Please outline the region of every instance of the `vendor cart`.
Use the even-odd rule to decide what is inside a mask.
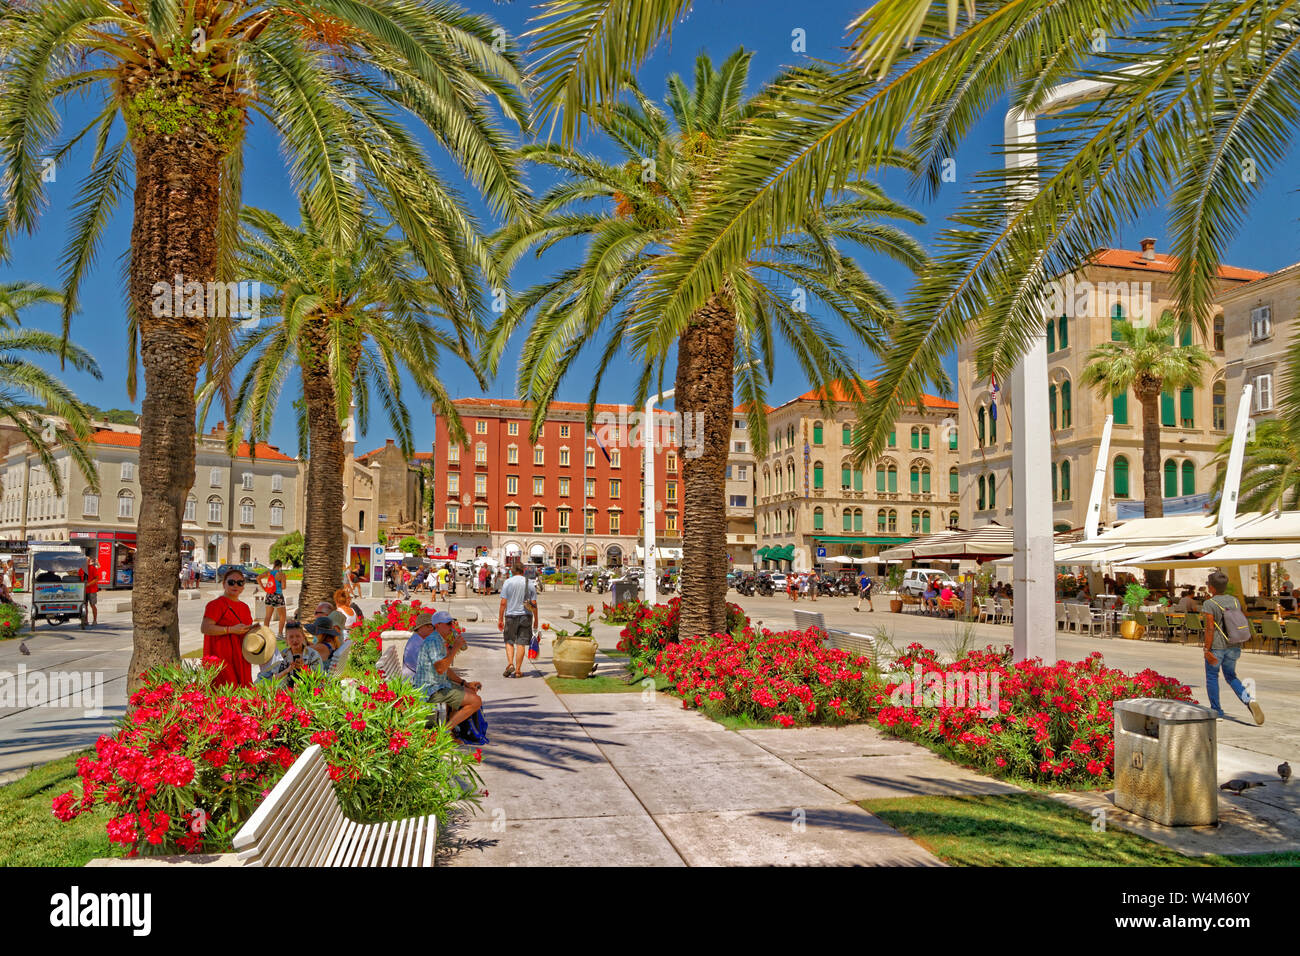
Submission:
[[[33,548],[31,552],[31,627],[35,630],[37,620],[44,618],[54,627],[68,620],[79,620],[83,630],[88,626],[88,609],[85,580],[88,562],[85,553],[77,547],[65,547],[45,549]]]

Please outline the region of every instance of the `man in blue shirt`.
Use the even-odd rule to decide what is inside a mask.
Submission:
[[[478,693],[482,683],[466,681],[450,668],[461,645],[452,624],[453,620],[447,612],[440,611],[433,614],[421,613],[416,619],[414,632],[422,641],[416,659],[414,684],[424,690],[430,702],[436,704],[447,704],[449,713],[448,727],[453,728],[466,719],[483,705]]]
[[[867,600],[869,611],[874,612],[874,607],[872,601],[872,595],[873,583],[871,578],[864,570],[858,580],[859,595],[855,611],[860,611],[861,603],[864,598]]]

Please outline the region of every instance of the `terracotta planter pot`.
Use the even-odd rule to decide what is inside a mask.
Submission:
[[[899,599],[891,599],[890,604],[890,610],[894,613],[901,613],[903,602]]]
[[[558,677],[584,679],[590,677],[595,668],[594,656],[599,646],[594,638],[571,636],[566,638],[556,637],[553,641],[553,661]]]
[[[1121,637],[1131,640],[1138,640],[1142,639],[1145,628],[1133,619],[1120,622],[1119,629]]]

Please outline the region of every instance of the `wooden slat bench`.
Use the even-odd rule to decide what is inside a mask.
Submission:
[[[825,647],[843,650],[868,658],[872,664],[878,664],[878,649],[876,639],[871,636],[858,633],[835,629],[829,629],[827,633],[827,638],[824,643]]]
[[[363,824],[349,820],[343,813],[327,771],[326,761],[319,745],[313,745],[303,752],[235,836],[233,844],[242,865],[274,867],[297,866],[328,867],[392,866],[433,866],[437,829],[436,816]]]

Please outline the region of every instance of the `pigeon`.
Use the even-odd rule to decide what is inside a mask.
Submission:
[[[1232,792],[1239,795],[1246,790],[1255,787],[1262,787],[1266,784],[1262,782],[1250,782],[1240,779],[1233,779],[1220,786],[1220,790]]]
[[[1284,783],[1288,783],[1291,776],[1291,770],[1289,762],[1284,762],[1277,767],[1278,775]]]
[[[31,653],[24,641],[23,641],[19,646],[19,650],[21,654],[29,657]]]

